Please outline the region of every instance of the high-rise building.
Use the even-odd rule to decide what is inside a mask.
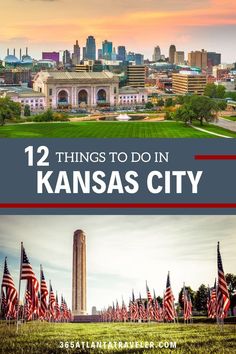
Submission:
[[[156,62],[160,60],[161,58],[161,51],[159,46],[156,46],[154,49],[153,56],[152,58],[153,62]]]
[[[80,64],[80,47],[78,43],[78,41],[77,39],[73,49],[72,58],[72,63],[74,66]]]
[[[86,57],[86,47],[83,47],[82,50],[82,59],[84,60],[88,59]]]
[[[145,86],[145,66],[143,65],[128,65],[127,68],[127,85],[129,86],[136,87],[140,87],[140,88]]]
[[[174,64],[174,61],[176,49],[175,45],[171,44],[173,45],[170,45],[169,50],[169,63]]]
[[[65,50],[63,53],[63,65],[66,66],[71,65],[71,56],[69,50]]]
[[[97,54],[98,60],[101,60],[103,57],[102,49],[100,49],[102,48],[98,49],[98,53]]]
[[[176,51],[175,54],[174,60],[174,64],[179,65],[183,65],[185,62],[185,55],[184,51]]]
[[[126,59],[126,47],[124,46],[118,46],[117,51],[117,60],[125,61]]]
[[[102,42],[102,53],[103,59],[110,60],[112,59],[113,43],[109,41],[106,40]]]
[[[86,236],[82,230],[77,230],[74,232],[73,247],[73,262],[72,285],[72,313],[74,316],[83,315],[87,314],[87,296],[86,273]]]
[[[175,73],[173,73],[172,78],[172,85],[173,93],[178,94],[184,95],[185,94],[192,94],[203,95],[205,87],[207,82],[206,75],[203,75],[196,72],[186,71],[185,72]]]
[[[47,59],[55,61],[58,65],[59,63],[59,59],[60,57],[59,52],[43,52],[42,55],[42,59],[45,60]]]
[[[96,47],[95,38],[93,36],[89,36],[86,41],[86,59],[96,60]]]
[[[135,53],[135,65],[143,65],[144,63],[144,56],[143,55],[139,53]]]
[[[207,69],[207,50],[206,52],[203,48],[201,51],[193,51],[190,53],[188,53],[188,62],[190,66],[202,68],[200,69],[205,70]]]
[[[127,57],[127,61],[134,61],[135,63],[135,53],[133,52],[128,52]]]
[[[207,52],[207,58],[208,66],[215,66],[221,64],[221,55],[220,53],[212,52]]]

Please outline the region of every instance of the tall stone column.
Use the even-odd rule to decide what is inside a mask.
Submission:
[[[87,315],[87,303],[86,272],[86,236],[82,230],[77,230],[74,232],[73,247],[73,266],[72,289],[72,313],[74,316],[83,315]]]

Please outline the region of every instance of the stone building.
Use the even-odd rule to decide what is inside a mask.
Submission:
[[[33,87],[35,91],[45,94],[46,106],[47,108],[58,109],[62,109],[94,107],[115,106],[117,103],[117,99],[119,87],[119,77],[108,71],[98,72],[80,72],[42,71],[38,73],[34,79]]]

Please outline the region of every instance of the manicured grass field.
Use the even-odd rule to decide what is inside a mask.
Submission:
[[[204,132],[198,131],[186,126],[180,122],[75,122],[61,122],[59,123],[33,123],[23,124],[7,125],[0,127],[0,138],[37,138],[41,137],[64,138],[135,138],[213,138],[218,137]],[[218,132],[218,133],[229,136],[236,137],[236,133],[230,132],[222,128],[209,125],[202,128]]]
[[[192,324],[188,325],[180,324],[134,324],[130,323],[124,324],[72,324],[74,323],[57,324],[39,323],[35,323],[22,324],[17,335],[15,325],[8,327],[5,323],[0,325],[0,331],[1,353],[51,353],[55,354],[60,353],[160,353],[198,353],[202,354],[213,353],[236,353],[236,342],[235,325],[225,325],[223,330],[214,324]],[[60,348],[61,342],[67,342],[71,346],[70,341],[76,346],[76,342],[89,342],[91,347],[91,342],[153,342],[157,349],[145,349],[141,348],[137,349],[131,348],[121,349],[113,347],[111,350],[100,348],[93,349],[89,348],[83,350],[78,348]],[[159,343],[164,343],[166,342],[176,343],[176,349],[159,349]]]
[[[232,121],[236,121],[236,115],[232,116],[223,116],[221,117]]]

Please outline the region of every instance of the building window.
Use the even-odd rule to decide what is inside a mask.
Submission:
[[[52,88],[50,88],[49,91],[49,96],[52,96]]]

